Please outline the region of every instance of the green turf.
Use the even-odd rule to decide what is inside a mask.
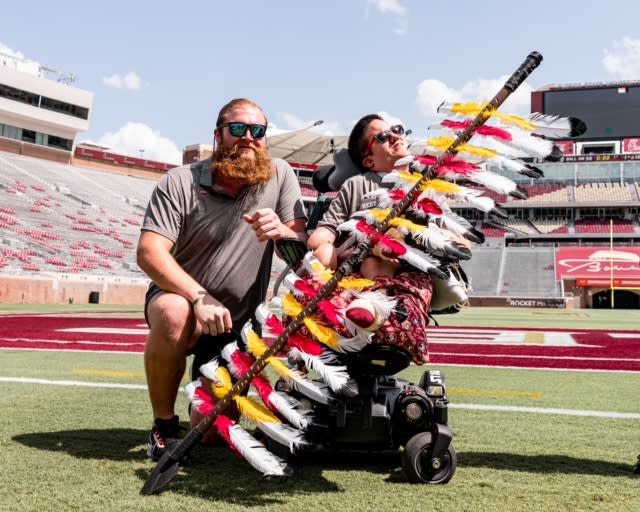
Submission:
[[[640,450],[640,420],[562,415],[561,410],[640,413],[640,374],[595,372],[564,372],[456,367],[441,367],[447,374],[452,405],[449,415],[458,457],[458,471],[449,484],[441,486],[407,484],[397,455],[342,456],[294,464],[295,475],[285,483],[268,482],[226,448],[197,447],[192,453],[195,460],[158,496],[140,497],[139,492],[154,464],[144,458],[145,442],[150,422],[148,401],[145,389],[102,389],[0,381],[0,511],[197,511],[212,510],[247,511],[429,511],[640,511],[640,478],[631,476],[631,467]],[[27,377],[57,381],[106,382],[141,386],[144,382],[141,355],[2,351],[0,377]],[[535,407],[550,410],[551,414],[455,408],[462,405]],[[411,367],[403,375],[411,380],[418,380],[424,368]],[[179,396],[179,410],[186,411],[186,398]]]

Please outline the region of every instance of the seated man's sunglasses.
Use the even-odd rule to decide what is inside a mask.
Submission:
[[[365,157],[371,154],[371,152],[374,142],[379,142],[377,143],[383,144],[389,141],[393,135],[401,136],[405,134],[405,130],[403,126],[399,124],[392,126],[387,130],[381,132],[373,136],[369,142],[366,153],[365,152]]]
[[[243,137],[246,133],[248,129],[250,131],[251,135],[254,139],[259,139],[263,138],[266,134],[267,126],[259,124],[249,124],[242,122],[231,122],[219,125],[218,128],[228,127],[229,131],[233,137]]]

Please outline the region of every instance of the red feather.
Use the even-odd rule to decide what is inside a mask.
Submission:
[[[226,416],[222,415],[218,415],[214,421],[214,425],[218,431],[226,441],[234,453],[240,458],[244,458],[241,454],[235,447],[232,442],[229,431],[235,424],[231,419]]]
[[[265,324],[270,331],[276,336],[278,336],[284,332],[285,328],[282,323],[275,315],[271,314],[266,320]]]
[[[506,130],[490,125],[482,125],[474,131],[479,135],[493,137],[508,141],[512,140],[512,134]],[[448,120],[443,120],[441,123],[442,126],[455,130],[463,130],[470,126],[472,122],[471,120],[461,122]]]
[[[255,360],[251,355],[247,353],[240,350],[236,350],[232,355],[232,363],[236,368],[238,373],[239,373],[238,377],[241,377],[245,375]]]
[[[207,417],[213,411],[215,404],[213,396],[209,394],[203,386],[201,386],[195,389],[194,394],[195,401],[194,405],[199,413]]]
[[[407,250],[403,244],[392,238],[388,237],[384,235],[381,235],[377,237],[372,237],[372,243],[382,245],[382,252],[385,256],[393,258],[394,257],[398,257],[406,254]]]
[[[375,228],[362,219],[356,225],[357,229],[367,235],[373,245],[381,244],[383,247],[383,253],[389,257],[395,257],[404,255],[407,251],[405,246],[399,242],[375,230]]]
[[[439,204],[432,199],[426,198],[421,200],[417,203],[420,208],[427,214],[439,215],[443,215],[443,211]]]
[[[324,315],[329,321],[335,325],[341,325],[343,316],[334,304],[327,300],[323,300],[318,303],[318,308]]]
[[[295,335],[295,336],[290,337],[288,342],[291,347],[295,347],[301,351],[311,355],[318,356],[322,354],[323,348],[321,344],[315,340],[310,338],[306,338],[302,336]]]
[[[299,291],[305,295],[305,297],[309,299],[316,295],[316,290],[302,279],[298,279],[300,280],[295,281],[294,287]]]
[[[263,375],[258,375],[252,379],[252,384],[255,388],[264,404],[266,404],[272,411],[276,413],[278,412],[272,405],[269,401],[268,396],[274,391],[269,381]]]

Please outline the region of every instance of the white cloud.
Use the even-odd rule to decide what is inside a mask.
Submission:
[[[636,79],[640,78],[640,40],[627,37],[623,37],[622,40],[614,42],[614,50],[610,52],[605,49],[605,55],[601,61],[605,69],[610,73],[618,76],[622,79]]]
[[[135,72],[131,71],[126,74],[127,75],[122,76],[118,74],[114,74],[108,77],[103,77],[103,83],[108,86],[120,89],[121,88],[132,90],[137,90],[141,89],[142,85],[142,81],[139,75]]]
[[[390,14],[395,16],[396,24],[394,31],[397,35],[402,35],[406,33],[408,29],[408,8],[397,0],[369,0],[368,3],[374,6],[376,10],[377,10],[383,14]]]
[[[422,113],[431,120],[437,116],[437,108],[443,101],[452,102],[485,102],[493,98],[499,90],[501,90],[509,76],[505,75],[494,79],[479,79],[465,83],[461,89],[451,88],[441,81],[433,79],[425,79],[417,86],[417,102]],[[531,87],[525,82],[507,99],[501,109],[505,112],[517,114],[527,114],[530,110]]]
[[[98,144],[112,148],[113,151],[117,153],[166,163],[181,164],[182,160],[182,152],[173,141],[161,135],[145,124],[136,122],[129,122],[114,133],[108,132],[99,138]]]
[[[42,75],[39,63],[28,59],[20,51],[15,51],[4,44],[0,42],[0,61],[3,65],[16,70],[33,75],[40,76]]]

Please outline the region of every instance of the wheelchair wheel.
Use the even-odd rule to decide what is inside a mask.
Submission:
[[[451,443],[442,457],[433,463],[431,462],[432,446],[432,434],[429,432],[422,432],[415,435],[408,441],[402,454],[402,466],[404,471],[410,482],[417,483],[444,484],[448,482],[453,476],[455,472],[457,464],[457,458],[456,451]]]

